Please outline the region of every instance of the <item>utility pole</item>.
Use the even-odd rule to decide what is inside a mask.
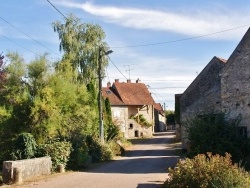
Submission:
[[[103,117],[102,100],[102,79],[101,75],[102,65],[102,49],[103,48],[99,47],[98,58],[99,56],[98,61],[98,73],[99,89],[98,101],[99,113],[99,131],[100,139],[101,143],[104,143],[104,134],[103,121]]]
[[[98,54],[98,73],[99,89],[98,99],[99,115],[99,132],[100,140],[103,145],[104,141],[104,132],[103,119],[103,115],[102,98],[102,74],[101,76],[102,70],[102,59],[103,55],[107,55],[113,52],[114,51],[110,50],[106,52],[104,50],[102,47],[99,47]]]

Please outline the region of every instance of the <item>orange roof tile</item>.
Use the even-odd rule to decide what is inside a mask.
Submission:
[[[153,105],[154,101],[148,89],[144,83],[125,83],[115,82],[112,87],[108,88],[104,88],[102,89],[103,95],[104,98],[108,97],[110,101],[111,105]]]
[[[103,87],[102,90],[102,96],[105,98],[109,98],[109,100],[111,105],[125,105],[122,101],[117,94],[117,92],[111,87],[107,88],[109,87]]]
[[[122,83],[116,82],[113,84],[116,89],[118,93],[118,94],[124,103],[128,105],[144,105],[149,104],[153,105],[154,103],[154,101],[148,89],[144,83]]]

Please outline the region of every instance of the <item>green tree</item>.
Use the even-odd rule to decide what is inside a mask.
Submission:
[[[167,119],[166,118],[167,123],[166,121],[167,125],[171,125],[175,124],[175,118],[174,111],[170,110],[166,110],[168,111],[165,111],[165,115]]]
[[[69,60],[72,66],[75,70],[79,71],[79,78],[86,84],[91,82],[95,83],[97,79],[98,62],[99,54],[99,48],[102,47],[105,52],[108,48],[105,41],[104,43],[105,33],[99,25],[90,24],[88,23],[84,23],[78,18],[71,14],[66,18],[65,17],[64,23],[57,21],[53,23],[54,31],[58,33],[59,38],[60,42],[60,50],[64,52],[63,59],[65,60]],[[103,71],[107,64],[107,60],[103,60],[102,63]]]

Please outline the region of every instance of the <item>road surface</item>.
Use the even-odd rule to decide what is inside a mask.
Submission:
[[[174,136],[174,132],[155,133],[154,138],[136,140],[135,144],[132,145],[123,157],[120,157],[113,161],[102,165],[86,172],[72,172],[58,175],[54,177],[47,178],[39,181],[27,183],[15,187],[21,188],[25,187],[26,188],[150,188],[157,187],[164,182],[167,177],[166,171],[168,167],[174,167],[179,158],[173,146]]]

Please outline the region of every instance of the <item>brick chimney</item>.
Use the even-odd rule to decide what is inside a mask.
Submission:
[[[136,83],[141,83],[141,80],[138,78],[136,81]]]
[[[128,78],[127,83],[131,83],[131,79],[129,79]]]
[[[109,82],[107,82],[107,87],[110,88],[111,87],[111,83]]]
[[[119,79],[115,79],[115,83],[119,83]]]

